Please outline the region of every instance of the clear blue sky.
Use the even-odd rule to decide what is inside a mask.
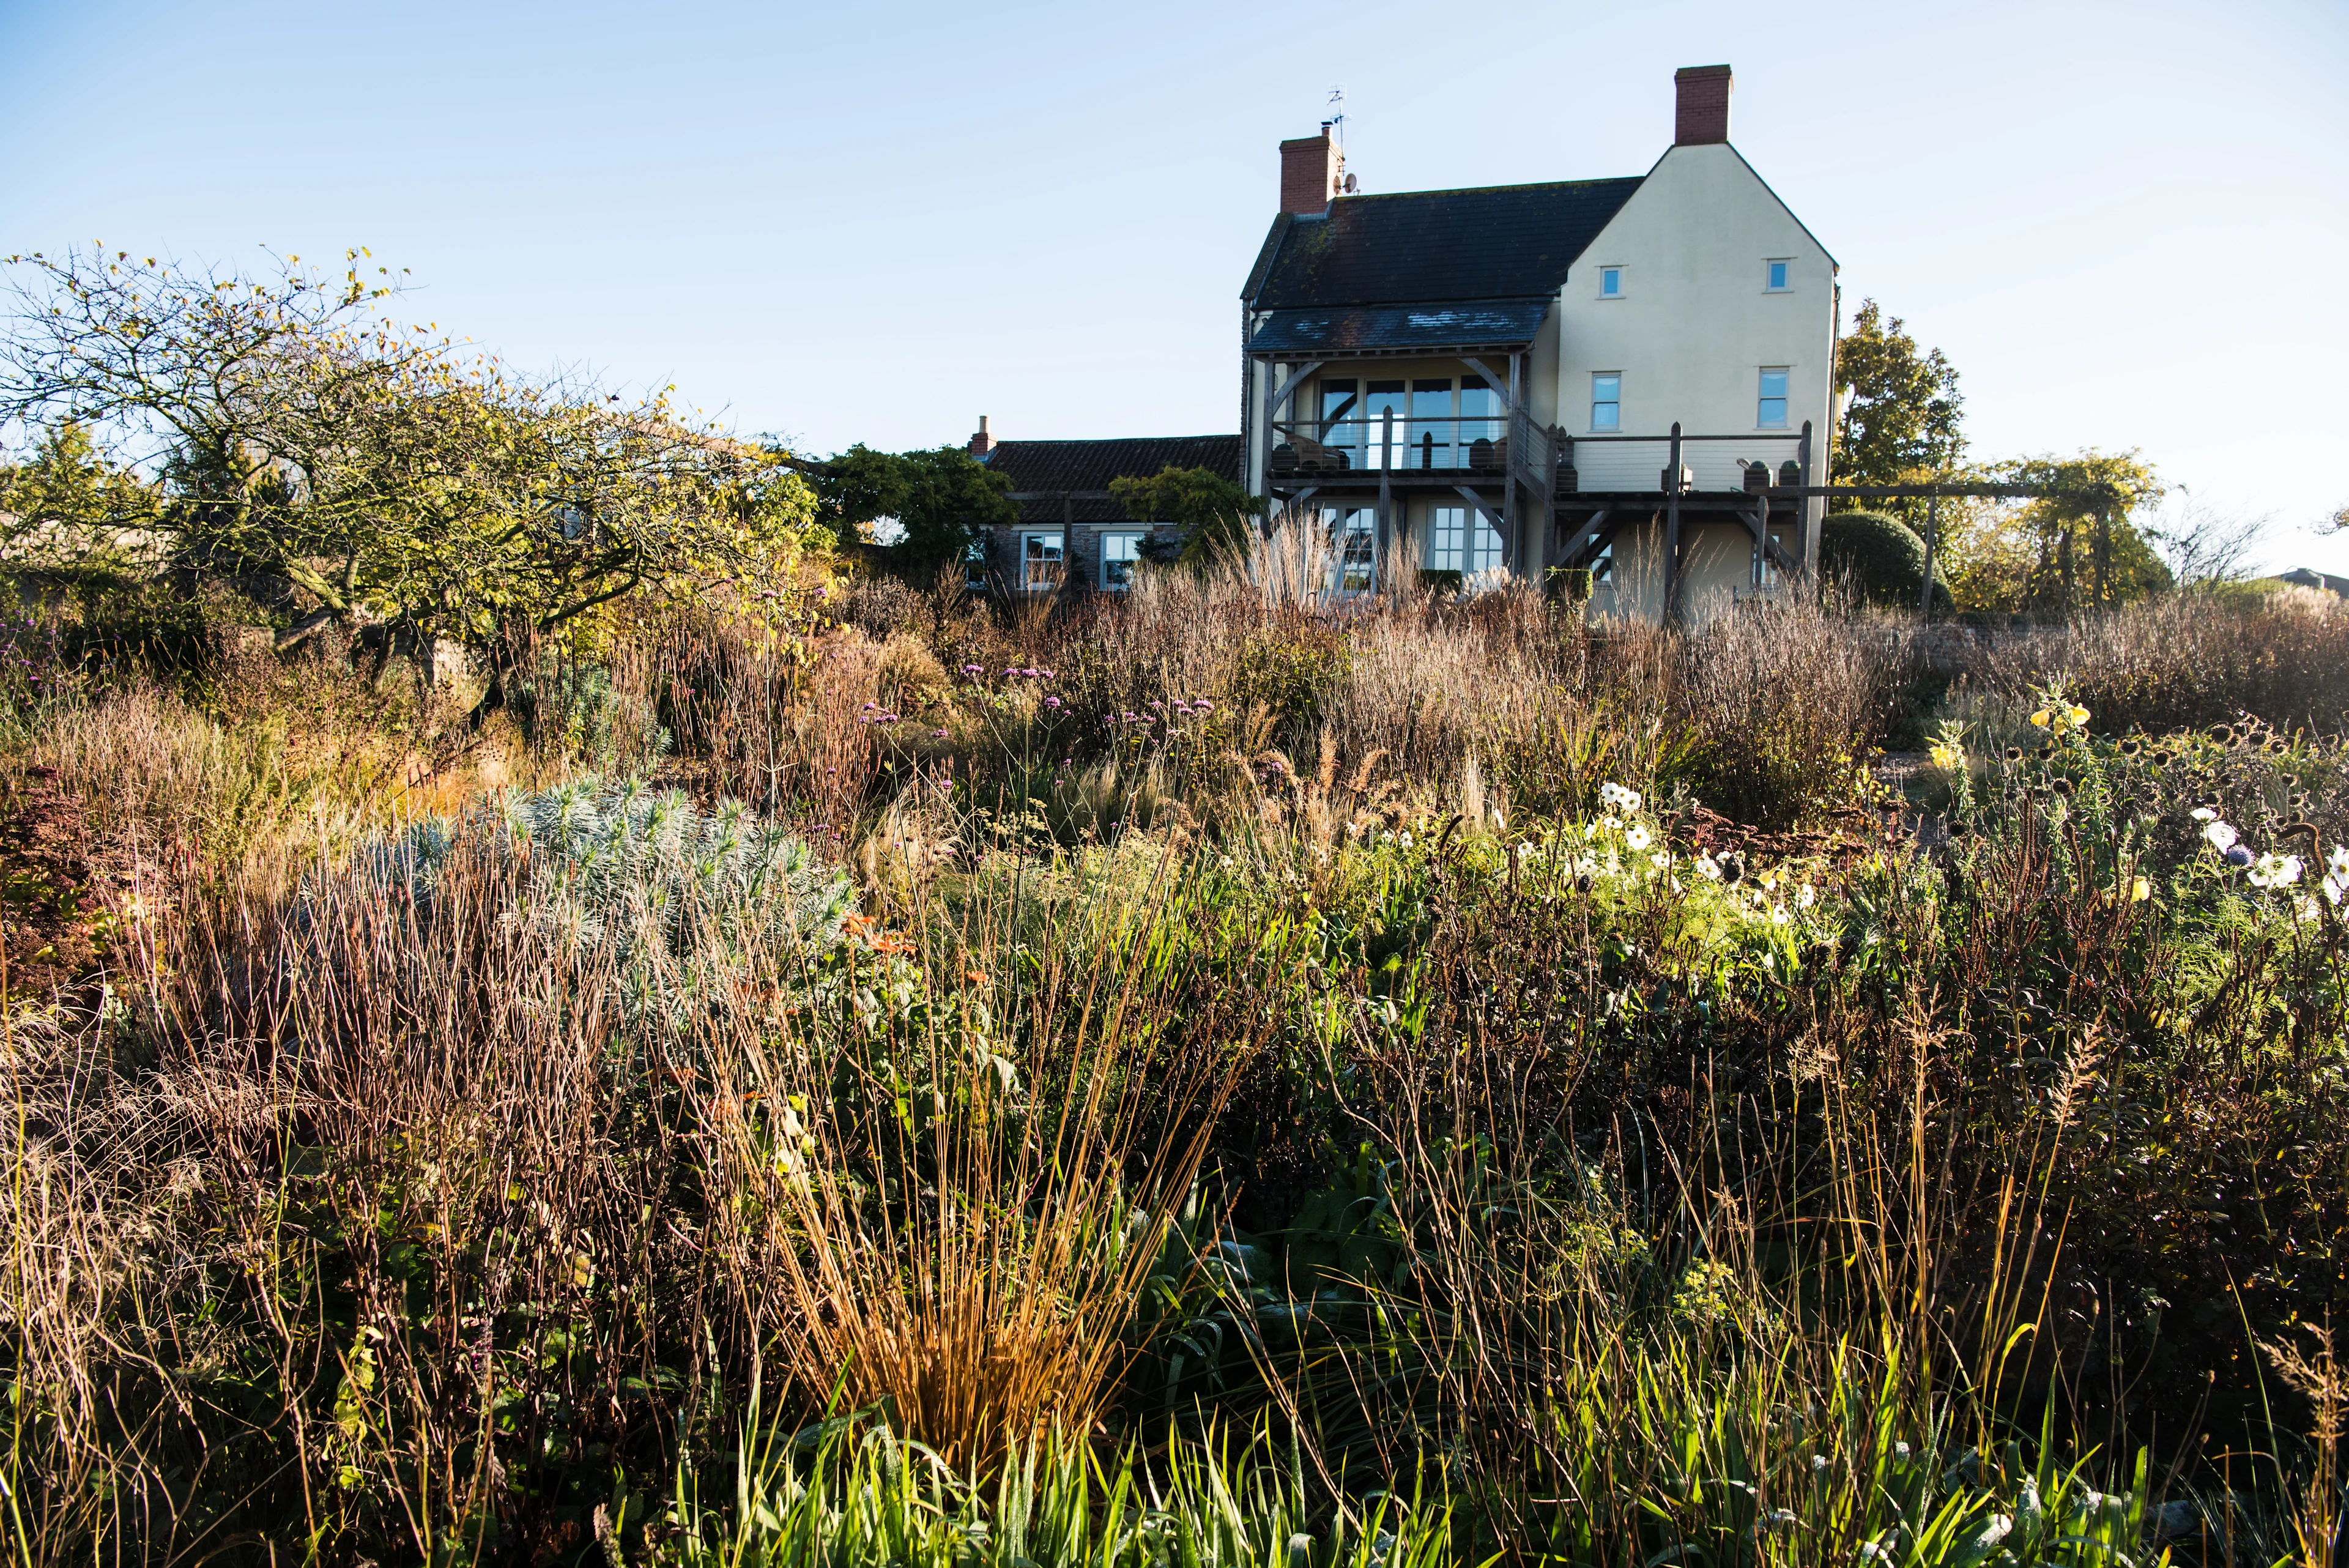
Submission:
[[[1670,140],[1673,67],[1727,61],[1736,67],[1733,140],[1840,260],[1847,311],[1872,295],[1960,367],[1977,456],[2136,446],[2215,509],[2274,516],[2268,562],[2349,568],[2349,542],[2307,532],[2349,495],[2349,5],[2319,3],[1853,5],[1161,6],[443,4],[364,6],[267,0],[0,0],[0,252],[88,242],[236,265],[363,244],[422,286],[402,309],[485,343],[522,368],[584,367],[626,386],[675,382],[692,405],[823,453],[858,441],[894,449],[962,440],[984,410],[1003,438],[1200,433],[1237,428],[1237,293],[1277,202],[1277,140],[1312,131],[1333,84],[1346,88],[1350,166],[1371,192],[1640,173]]]

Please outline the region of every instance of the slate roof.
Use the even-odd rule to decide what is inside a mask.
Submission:
[[[1516,347],[1532,341],[1555,298],[1547,296],[1523,300],[1490,300],[1405,305],[1288,309],[1271,312],[1250,337],[1251,348],[1304,354],[1370,348]]]
[[[1239,434],[1073,441],[999,441],[985,461],[991,469],[1010,477],[1013,492],[1102,492],[1114,477],[1152,477],[1166,467],[1206,468],[1236,483],[1240,483],[1244,448]],[[1114,501],[1076,499],[1068,503],[1068,519],[1080,524],[1127,522],[1131,519]],[[1065,514],[1057,493],[1019,503],[1024,524],[1060,524]]]
[[[1242,296],[1258,310],[1514,299],[1556,295],[1568,268],[1643,182],[1640,177],[1339,198],[1322,216],[1284,214],[1276,220]]]

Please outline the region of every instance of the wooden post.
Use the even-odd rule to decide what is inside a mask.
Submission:
[[[1920,615],[1929,621],[1931,618],[1933,576],[1936,547],[1939,496],[1928,497],[1928,513],[1924,541],[1924,581],[1920,595]]]
[[[1391,527],[1391,476],[1393,454],[1393,409],[1390,406],[1382,411],[1380,452],[1380,487],[1375,523],[1373,557],[1371,570],[1373,589],[1381,587],[1381,575],[1385,569]]]
[[[1676,618],[1681,545],[1680,499],[1682,456],[1682,425],[1677,421],[1671,425],[1667,468],[1664,474],[1666,497],[1666,524],[1665,556],[1661,619],[1667,624]]]
[[[1816,500],[1824,514],[1825,499],[1805,496],[1801,501],[1798,514],[1799,545],[1796,553],[1806,575],[1816,578],[1816,564],[1813,559],[1813,525],[1811,509]],[[1806,420],[1801,429],[1798,452],[1802,484],[1806,488],[1815,485],[1812,444],[1812,421]]]

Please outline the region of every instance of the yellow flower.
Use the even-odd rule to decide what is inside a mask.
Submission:
[[[2140,876],[2134,878],[2131,887],[2131,898],[2134,903],[2147,901],[2150,896],[2150,885],[2148,879]]]
[[[2091,716],[2088,711],[2083,707],[2075,706],[2069,710],[2069,722],[2074,726],[2084,726],[2088,722]]]
[[[2051,714],[2049,710],[2044,708],[2033,712],[2030,717],[2030,722],[2036,727],[2045,728],[2050,724]]]

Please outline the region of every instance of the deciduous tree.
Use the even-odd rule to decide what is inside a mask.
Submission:
[[[334,623],[379,618],[484,646],[572,629],[599,608],[633,595],[684,597],[722,581],[780,593],[812,538],[813,495],[774,455],[680,420],[662,395],[628,404],[584,385],[525,379],[427,327],[401,329],[381,308],[395,289],[387,268],[363,279],[358,252],[347,253],[339,278],[287,258],[274,277],[218,274],[126,253],[9,258],[30,273],[0,339],[0,417],[73,421],[106,437],[119,462],[153,480],[163,498],[153,523],[178,570],[278,587],[281,647]]]
[[[1958,389],[1959,373],[1939,348],[1920,351],[1900,317],[1886,317],[1875,300],[1863,300],[1848,332],[1837,343],[1835,386],[1843,401],[1835,429],[1831,472],[1837,484],[1878,485],[1926,483],[1947,478],[1961,462],[1967,443],[1962,431],[1963,400]],[[1896,500],[1870,504],[1916,527],[1922,526],[1922,503]]]

